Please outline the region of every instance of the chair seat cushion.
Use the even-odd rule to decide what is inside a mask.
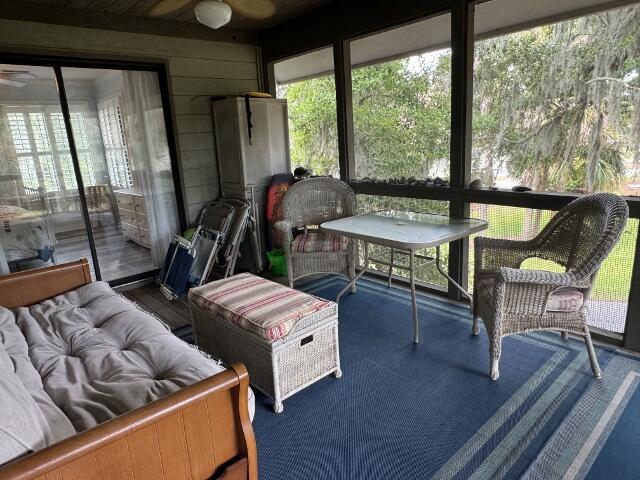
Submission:
[[[561,312],[566,313],[577,312],[582,306],[584,302],[584,297],[582,292],[577,289],[569,287],[563,287],[554,291],[549,297],[546,307],[546,312]],[[493,302],[494,291],[495,287],[496,279],[495,275],[483,275],[475,278],[477,292],[481,299],[485,301]]]
[[[346,251],[348,244],[348,240],[346,237],[330,233],[320,232],[312,232],[297,235],[291,243],[291,251],[295,253],[310,253],[331,252]]]
[[[248,273],[244,273],[193,288],[189,292],[189,300],[205,310],[271,342],[286,336],[301,319],[307,316],[326,309],[335,313],[335,303],[284,286]]]

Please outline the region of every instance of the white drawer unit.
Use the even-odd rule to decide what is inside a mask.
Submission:
[[[128,240],[135,242],[147,248],[150,248],[150,239],[149,222],[146,205],[142,194],[134,189],[127,189],[114,192],[116,197],[120,217],[123,236]]]

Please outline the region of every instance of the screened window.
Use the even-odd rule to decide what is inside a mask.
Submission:
[[[275,64],[274,68],[277,84],[277,97],[287,99],[289,121],[290,156],[292,169],[303,165],[317,175],[330,175],[337,178],[339,174],[335,78],[333,71],[333,48],[326,48]]]
[[[509,188],[515,185],[524,185],[538,191],[553,191],[585,193],[607,191],[636,196],[640,190],[638,167],[640,160],[640,45],[637,38],[640,21],[640,5],[606,11],[482,40],[475,43],[473,114],[473,146],[472,165],[473,177],[482,179],[485,185]],[[493,1],[477,5],[476,18],[480,22],[487,20]]]
[[[601,266],[591,294],[588,312],[588,325],[619,334],[624,332],[638,231],[638,219],[629,219],[619,242]],[[471,237],[469,256],[469,282],[471,288],[473,283],[474,263],[473,238],[478,235],[495,238],[503,238],[515,240],[528,240],[533,238],[540,232],[556,212],[545,210],[538,210],[507,206],[476,204],[471,204],[471,217],[486,219],[490,225],[487,230]],[[547,270],[559,272],[565,270],[559,264],[538,258],[529,258],[522,264],[522,268]]]
[[[361,179],[366,177],[386,179],[403,177],[417,181],[438,177],[449,178],[449,160],[451,116],[451,51],[449,47],[450,15],[446,14],[351,42],[352,76],[352,99],[356,176]]]

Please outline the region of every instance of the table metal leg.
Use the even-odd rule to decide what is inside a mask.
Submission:
[[[417,308],[416,292],[415,283],[415,259],[414,252],[412,249],[410,252],[410,286],[411,290],[412,310],[413,314],[414,336],[414,344],[419,344],[419,324]]]
[[[456,282],[453,278],[449,276],[447,272],[442,269],[440,261],[440,246],[436,246],[436,265],[439,272],[457,289],[467,298],[468,298],[470,302],[473,302],[472,295]]]
[[[353,286],[354,286],[360,277],[367,271],[369,264],[369,252],[368,248],[369,246],[367,242],[363,242],[364,244],[364,263],[363,267],[360,272],[356,275],[350,281],[339,293],[336,298],[336,303],[338,303],[342,295]]]

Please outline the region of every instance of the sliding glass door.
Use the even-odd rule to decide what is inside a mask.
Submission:
[[[33,268],[77,258],[68,256],[69,251],[80,252],[91,261],[89,238],[78,197],[76,178],[62,115],[62,111],[53,68],[27,65],[0,64],[0,222],[0,274]]]
[[[23,270],[85,257],[89,258],[95,278],[116,281],[153,271],[161,265],[171,235],[179,231],[180,226],[162,98],[157,73],[153,71],[18,66],[0,64],[0,216],[7,217],[12,235],[5,231],[0,234],[0,272]],[[22,72],[8,76],[2,71]]]

